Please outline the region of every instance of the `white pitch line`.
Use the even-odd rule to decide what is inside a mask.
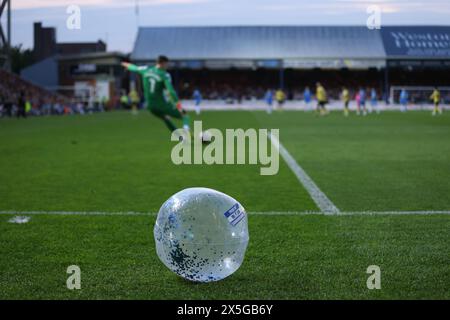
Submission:
[[[271,135],[269,135],[272,143],[279,151],[286,163],[293,172],[299,181],[304,187],[323,214],[330,215],[336,214],[340,214],[340,211],[333,203],[320,189],[304,170],[300,166],[297,162],[288,151],[281,143],[278,139],[276,139]]]
[[[16,211],[10,210],[12,211],[0,211],[0,215],[56,215],[60,215],[91,216],[156,216],[158,213],[147,212],[149,213],[128,211],[124,212],[108,212],[94,211],[90,212],[82,211]]]
[[[391,215],[450,215],[450,211],[362,211],[360,212],[340,212],[339,215],[342,216],[367,215],[365,216],[372,215],[370,216]]]
[[[150,212],[147,213],[143,212],[103,212],[95,211],[91,212],[79,211],[12,211],[0,211],[0,215],[44,215],[67,216],[156,216],[158,213]],[[340,212],[339,216],[352,216],[357,215],[365,216],[373,215],[371,216],[390,215],[450,215],[450,211],[444,211],[364,211]],[[282,212],[271,211],[267,212],[248,212],[248,215],[261,216],[306,216],[323,215],[323,212],[301,211],[290,211]]]

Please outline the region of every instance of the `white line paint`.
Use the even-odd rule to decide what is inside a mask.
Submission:
[[[323,214],[329,215],[336,214],[340,214],[340,211],[331,201],[320,189],[309,176],[300,166],[284,146],[276,139],[273,136],[269,135],[272,143],[279,151],[281,155],[289,167],[293,172],[299,181],[304,187]]]
[[[28,215],[69,215],[84,216],[82,215],[91,216],[156,216],[158,213],[154,213],[148,212],[149,213],[128,211],[120,212],[112,212],[90,211],[89,212],[83,211],[15,211],[11,211],[0,211],[0,215],[15,215],[19,214]]]
[[[147,213],[143,212],[104,212],[94,211],[90,212],[80,211],[0,211],[0,215],[44,215],[67,216],[156,216],[158,213],[150,212]],[[340,212],[339,216],[370,215],[374,216],[389,215],[450,215],[450,211],[358,211],[353,211],[351,212]],[[267,212],[248,212],[249,215],[260,216],[304,216],[323,215],[323,212],[303,211],[292,211],[282,212],[271,211]]]
[[[32,217],[22,216],[16,216],[7,221],[10,223],[19,224],[24,224],[29,222],[31,218]]]

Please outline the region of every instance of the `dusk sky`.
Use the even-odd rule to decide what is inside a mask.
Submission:
[[[45,26],[53,26],[57,28],[57,39],[61,42],[88,41],[105,40],[108,44],[108,50],[131,51],[137,32],[137,26],[198,26],[221,25],[365,25],[368,17],[367,8],[371,5],[379,5],[382,11],[382,25],[450,25],[450,0],[375,0],[371,1],[359,0],[239,0],[136,0],[12,0],[12,38],[14,45],[21,44],[28,49],[33,46],[33,21],[42,21]],[[67,7],[72,4],[78,5],[81,9],[81,30],[70,30],[66,28]],[[139,3],[139,15],[136,14],[136,2]]]

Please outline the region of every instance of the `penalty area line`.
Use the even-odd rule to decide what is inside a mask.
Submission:
[[[80,211],[19,211],[12,210],[8,211],[0,211],[0,215],[18,215],[22,216],[33,215],[44,215],[67,216],[151,216],[156,217],[157,213],[153,212],[131,212],[133,211],[125,212],[106,212],[94,211],[90,212]],[[353,216],[357,215],[366,216],[399,215],[450,215],[450,211],[442,210],[444,211],[362,211],[340,212],[338,216]],[[287,211],[285,212],[270,211],[266,212],[248,212],[248,215],[253,216],[306,216],[323,215],[323,212],[305,211]]]
[[[271,141],[274,146],[279,150],[280,154],[288,166],[309,194],[319,209],[321,210],[322,214],[329,215],[341,214],[340,210],[333,203],[320,189],[310,177],[297,162],[288,151],[281,143],[279,139],[275,139],[272,135],[269,135]]]

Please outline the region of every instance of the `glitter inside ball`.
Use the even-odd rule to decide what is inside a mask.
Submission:
[[[182,191],[174,195],[164,203],[159,212],[154,229],[157,253],[162,262],[173,272],[186,279],[197,282],[209,282],[222,280],[235,272],[242,264],[249,239],[247,215],[242,205],[228,195],[211,189],[201,188],[190,188]]]

